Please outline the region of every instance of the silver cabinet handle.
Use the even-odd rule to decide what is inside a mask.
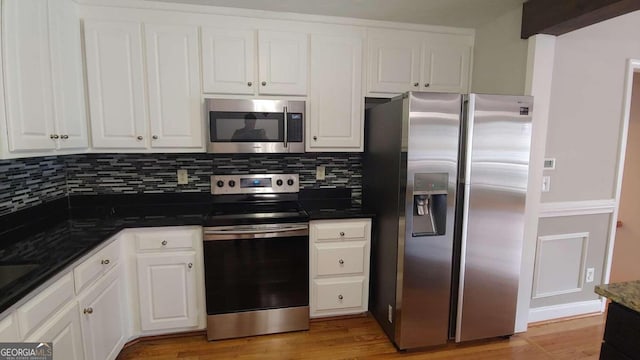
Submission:
[[[252,82],[247,82],[247,86],[250,87],[253,85]]]
[[[93,313],[93,309],[90,307],[86,308],[83,311],[84,314],[91,314]]]
[[[101,260],[101,264],[106,265],[107,265],[111,262],[110,261],[109,259],[103,259],[105,260]]]
[[[339,233],[341,237],[344,237],[345,235],[345,233],[343,232],[341,232]]]
[[[426,83],[425,82],[424,87],[429,87],[430,85],[430,83]]]
[[[162,246],[165,246],[169,243],[165,240],[163,240],[161,243]]]
[[[143,141],[143,136],[137,136],[137,140],[141,141],[142,139]]]
[[[69,135],[61,135],[60,138],[64,140],[68,139],[69,137]]]
[[[342,259],[341,259],[338,261],[340,265],[343,265],[344,264],[344,260]]]
[[[193,266],[193,264],[191,263],[190,264],[189,262],[188,267],[190,270]]]
[[[341,300],[343,300],[343,296],[340,294],[339,296],[338,294],[338,299]]]
[[[50,136],[50,140],[51,139],[55,140],[59,138],[59,135],[55,134],[51,134]]]
[[[158,138],[158,136],[157,135],[153,135],[152,138],[153,140],[157,140]]]
[[[288,110],[287,106],[284,106],[283,108],[284,128],[284,147],[287,148],[288,146]]]
[[[262,81],[261,84],[262,86],[266,86],[267,84],[267,82],[266,81]]]
[[[416,81],[413,85],[415,86],[413,87],[419,87],[419,83],[417,82]]]

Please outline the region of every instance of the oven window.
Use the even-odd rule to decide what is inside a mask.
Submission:
[[[218,112],[212,111],[210,114],[210,130],[211,142],[284,142],[284,128],[283,113],[236,112]]]
[[[309,298],[309,272],[308,237],[304,236],[260,239],[204,241],[204,249],[207,313],[210,315],[234,312],[302,306],[307,306]]]

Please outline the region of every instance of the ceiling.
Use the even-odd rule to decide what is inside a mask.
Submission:
[[[167,2],[263,10],[273,11],[347,17],[399,22],[475,28],[496,18],[509,11],[522,6],[523,0],[152,0]]]

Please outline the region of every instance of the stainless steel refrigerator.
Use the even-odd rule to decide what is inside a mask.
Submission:
[[[531,133],[532,98],[523,96],[469,95],[410,92],[389,102],[372,107],[366,112],[363,184],[364,205],[376,211],[372,244],[372,254],[370,310],[389,337],[400,350],[444,344],[452,339],[458,342],[513,334],[524,229],[524,210],[527,186]]]

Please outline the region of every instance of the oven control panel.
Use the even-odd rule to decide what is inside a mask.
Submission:
[[[252,174],[250,175],[215,175],[211,176],[211,193],[215,195],[248,194],[290,193],[295,193],[299,192],[299,174]]]

